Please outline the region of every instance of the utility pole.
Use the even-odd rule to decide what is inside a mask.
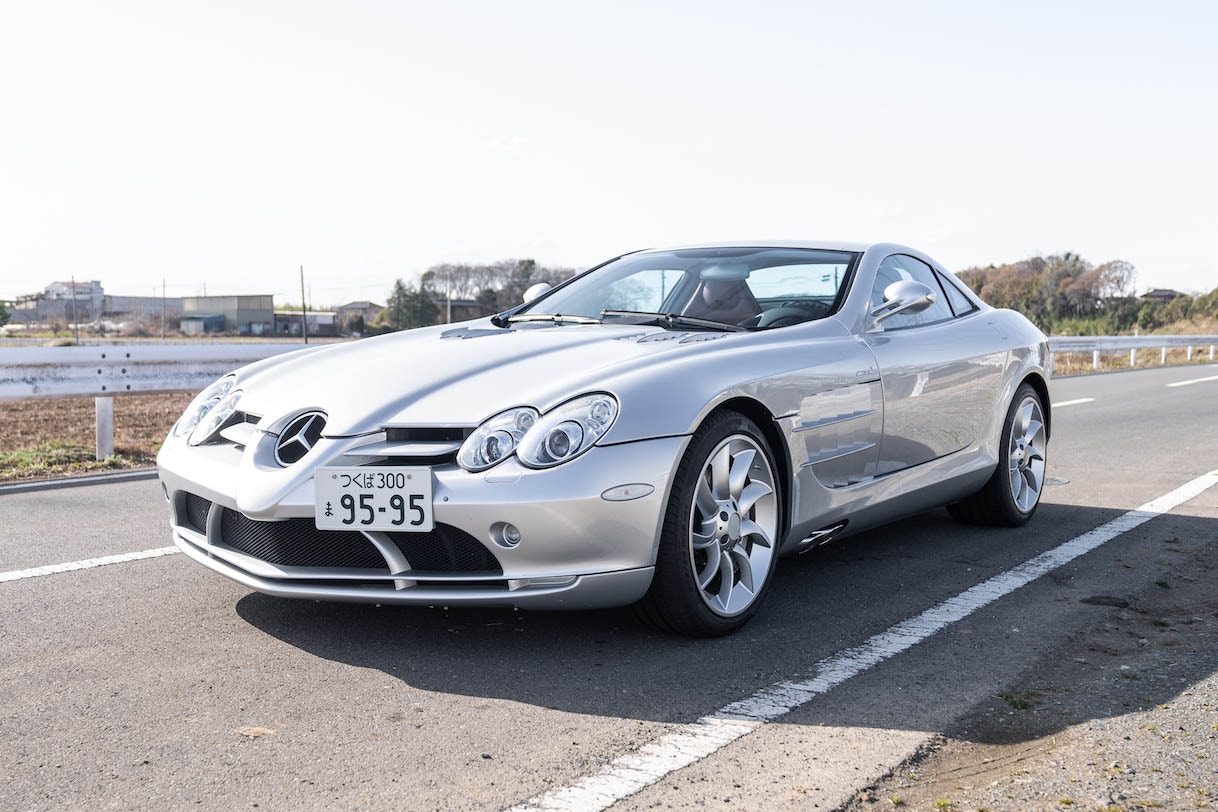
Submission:
[[[165,311],[166,305],[166,299],[165,280],[163,276],[162,285],[161,319],[161,337],[163,341],[166,337],[166,315]]]
[[[72,318],[75,340],[79,344],[79,326],[77,313],[76,296],[76,288],[74,275],[71,276],[72,306]]]
[[[303,270],[303,264],[300,267],[300,276],[302,300],[302,312],[301,321],[304,343],[308,345],[307,314],[307,310],[305,300],[305,286]]]

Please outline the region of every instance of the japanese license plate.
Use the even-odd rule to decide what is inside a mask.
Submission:
[[[319,469],[316,475],[315,526],[321,530],[368,530],[410,532],[427,532],[434,528],[431,470],[425,467],[330,467]]]

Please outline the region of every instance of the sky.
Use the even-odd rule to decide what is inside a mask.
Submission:
[[[769,2],[462,2],[255,0],[209,3],[50,0],[8,4],[0,14],[0,299],[35,292],[54,280],[97,279],[114,295],[275,294],[277,305],[299,301],[302,266],[311,308],[386,298],[396,278],[410,282],[435,263],[533,258],[543,265],[584,268],[628,250],[708,241],[783,238],[898,242],[920,248],[953,270],[1072,250],[1096,264],[1121,258],[1136,265],[1138,292],[1157,286],[1199,293],[1218,287],[1218,265],[1208,253],[1218,214],[1218,2]]]

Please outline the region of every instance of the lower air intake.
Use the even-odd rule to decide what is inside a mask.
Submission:
[[[373,544],[361,532],[317,530],[312,519],[301,518],[278,521],[255,521],[229,509],[224,509],[221,519],[221,542],[231,548],[274,565],[323,568],[349,568],[372,569],[388,572],[387,562]]]

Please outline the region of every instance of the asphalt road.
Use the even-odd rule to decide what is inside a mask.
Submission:
[[[851,672],[825,690],[801,694],[790,712],[757,716],[742,736],[692,755],[673,754],[698,720],[780,683],[825,676],[825,663],[906,621],[1218,468],[1218,366],[1204,366],[1061,378],[1053,383],[1055,415],[1048,487],[1037,517],[1018,531],[958,526],[941,509],[783,561],[766,605],[744,632],[727,639],[693,642],[640,628],[626,611],[555,614],[334,605],[261,597],[174,554],[35,575],[33,568],[163,548],[171,544],[161,487],[151,480],[32,492],[0,492],[0,809],[80,808],[317,809],[503,809],[530,801],[622,809],[716,805],[752,809],[833,809],[896,765],[919,746],[1110,610],[1082,599],[1145,589],[1162,576],[1164,537],[1192,550],[1218,545],[1218,487],[1211,488],[942,628]],[[624,798],[631,773],[619,759],[641,753],[659,780]]]

